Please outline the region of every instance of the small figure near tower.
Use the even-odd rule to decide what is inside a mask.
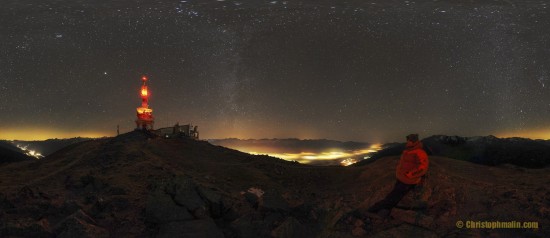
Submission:
[[[140,94],[142,101],[141,107],[137,107],[137,112],[136,129],[139,130],[139,129],[144,130],[153,130],[154,120],[152,113],[154,111],[150,108],[149,107],[148,102],[149,92],[146,83],[148,79],[145,75],[142,77],[143,85],[142,83]]]

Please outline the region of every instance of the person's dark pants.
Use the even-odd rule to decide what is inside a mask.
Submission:
[[[397,205],[406,194],[416,186],[415,184],[407,184],[400,182],[402,181],[397,180],[393,189],[384,199],[376,203],[368,209],[369,212],[373,212],[375,213],[383,209],[391,210],[391,209]]]

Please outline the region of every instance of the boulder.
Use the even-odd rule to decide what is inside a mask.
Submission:
[[[260,233],[259,229],[258,222],[256,222],[254,216],[251,214],[247,214],[231,222],[231,228],[236,232],[237,236],[237,237],[244,238],[251,238],[260,237],[259,234]]]
[[[204,219],[185,221],[180,221],[167,223],[161,225],[158,233],[157,238],[205,238],[223,238],[224,236],[213,220],[209,218],[210,219]]]
[[[249,192],[245,192],[243,195],[246,201],[255,209],[257,209],[259,205],[259,198],[258,196],[254,194]]]
[[[431,238],[436,238],[439,236],[435,232],[428,230],[424,228],[411,225],[407,224],[403,224],[380,232],[379,232],[372,236],[374,238],[414,238],[418,237]]]
[[[171,196],[167,194],[163,193],[157,193],[149,196],[147,202],[145,210],[146,221],[149,222],[160,224],[178,221],[192,220],[194,218],[185,207],[177,205],[173,200]]]
[[[55,226],[54,230],[57,237],[61,238],[68,237],[66,238],[75,237],[83,237],[98,238],[109,237],[109,233],[107,230],[96,225],[95,221],[81,210],[79,210],[66,218]]]
[[[92,217],[97,218],[103,218],[110,215],[110,214],[119,212],[127,210],[130,206],[130,202],[124,197],[116,197],[114,196],[107,199],[103,198],[104,197],[97,198],[90,211],[89,212]]]
[[[299,237],[303,237],[303,226],[299,221],[292,217],[289,217],[271,232],[272,237],[278,238]]]
[[[0,227],[0,237],[33,237],[40,238],[45,237],[43,238],[56,237],[46,227],[42,226],[41,221],[33,224],[27,224],[23,225],[17,224],[18,225],[12,224],[5,224]]]
[[[210,211],[210,213],[213,218],[217,218],[222,217],[224,213],[227,209],[224,205],[221,195],[212,190],[208,188],[201,187],[199,186],[197,190],[199,194],[203,201],[205,201]]]
[[[108,194],[111,195],[127,195],[128,193],[125,188],[119,187],[110,187],[108,191]]]
[[[16,200],[21,201],[25,201],[38,198],[38,193],[34,190],[28,186],[24,186],[17,192],[16,196]]]
[[[284,198],[278,193],[274,192],[267,192],[263,195],[263,199],[260,205],[260,206],[263,210],[272,211],[285,212],[289,212],[290,209],[288,204]]]
[[[167,193],[172,195],[176,203],[182,206],[184,206],[191,211],[194,211],[205,206],[203,201],[197,192],[197,187],[192,180],[188,178],[179,177],[174,179],[167,185],[166,190]]]
[[[434,221],[432,217],[427,216],[419,211],[407,210],[400,209],[396,208],[394,208],[391,212],[391,216],[407,223],[423,227],[429,229],[433,229],[434,227]]]
[[[79,184],[76,186],[83,188],[84,188],[85,191],[90,192],[97,192],[102,190],[108,187],[108,184],[104,182],[100,179],[92,175],[81,176],[80,179]]]
[[[357,226],[352,229],[352,235],[355,236],[365,236],[367,233],[363,227],[362,227]]]

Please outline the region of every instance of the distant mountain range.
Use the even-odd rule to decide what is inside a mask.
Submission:
[[[425,150],[431,155],[441,156],[486,165],[492,165],[511,164],[528,168],[540,168],[550,165],[550,140],[537,140],[522,138],[498,138],[494,136],[463,137],[457,136],[435,135],[422,140]],[[371,159],[362,161],[356,164],[359,166],[367,164],[379,158],[400,155],[405,147],[405,143],[386,144],[384,149],[371,156]]]

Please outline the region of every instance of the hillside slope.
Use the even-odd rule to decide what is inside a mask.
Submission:
[[[15,163],[0,167],[0,237],[30,236],[37,237],[267,237],[359,237],[363,236],[386,237],[430,237],[450,236],[454,237],[519,236],[550,237],[549,225],[550,200],[549,169],[526,169],[509,166],[490,167],[439,157],[431,157],[430,177],[426,189],[428,209],[423,213],[395,208],[391,219],[382,221],[371,218],[362,221],[346,219],[345,213],[357,208],[363,209],[385,196],[395,182],[394,171],[398,157],[384,157],[364,167],[318,167],[302,165],[266,156],[253,156],[200,141],[173,139],[150,138],[139,132],[131,132],[117,137],[84,142],[67,147],[39,161]],[[457,220],[539,221],[539,229],[504,229],[471,230],[455,228]],[[415,202],[411,194],[401,202],[400,207],[408,207]]]
[[[17,162],[28,161],[34,160],[35,159],[31,157],[26,155],[19,149],[8,142],[6,141],[0,141],[0,166],[1,164]]]

